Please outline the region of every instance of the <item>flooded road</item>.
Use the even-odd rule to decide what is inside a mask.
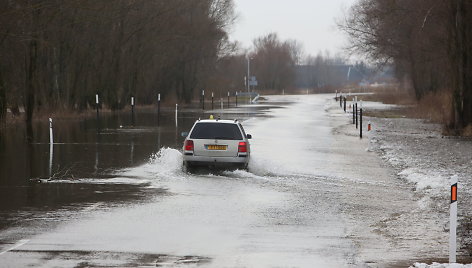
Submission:
[[[198,111],[183,112],[177,125],[170,119],[160,128],[155,127],[155,114],[138,115],[135,126],[120,117],[104,119],[98,132],[93,120],[63,123],[65,131],[56,135],[59,144],[55,145],[51,169],[46,131],[39,130],[34,144],[28,146],[9,135],[3,138],[1,200],[0,262],[2,267],[224,267],[406,267],[418,256],[434,256],[438,239],[443,237],[442,226],[435,228],[415,221],[421,214],[410,186],[399,180],[375,153],[369,152],[369,139],[360,140],[352,130],[349,117],[345,115],[328,95],[269,96],[267,101],[250,107],[227,110],[221,117],[242,119],[246,132],[252,134],[249,171],[227,171],[189,175],[181,170],[181,131],[187,131],[196,118],[203,115]],[[8,145],[19,149],[14,159],[9,159],[5,153],[15,151]],[[166,118],[173,118],[172,110]]]

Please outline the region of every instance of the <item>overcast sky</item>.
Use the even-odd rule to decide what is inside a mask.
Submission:
[[[234,0],[236,13],[238,18],[230,33],[231,40],[239,40],[245,48],[251,46],[254,38],[276,31],[281,39],[295,39],[302,43],[304,48],[305,53],[315,55],[320,51],[329,50],[331,54],[341,52],[343,46],[346,42],[344,35],[337,29],[335,19],[343,17],[343,10],[346,11],[357,0]]]

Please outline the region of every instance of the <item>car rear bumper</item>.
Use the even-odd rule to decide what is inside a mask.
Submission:
[[[205,166],[222,166],[229,165],[227,166],[236,165],[245,165],[249,162],[249,157],[214,157],[202,156],[184,155],[183,158],[184,162],[186,162],[192,165]]]

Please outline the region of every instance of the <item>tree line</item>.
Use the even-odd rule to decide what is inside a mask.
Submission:
[[[197,87],[203,87],[215,65],[220,53],[224,53],[228,46],[227,29],[234,19],[232,0],[120,0],[106,1],[84,0],[0,0],[0,117],[4,119],[7,107],[16,113],[19,107],[25,107],[27,123],[32,121],[34,111],[51,109],[84,110],[94,106],[97,92],[110,109],[121,109],[128,103],[130,96],[134,96],[142,103],[152,103],[158,92],[164,95],[172,93],[180,100],[189,101]]]
[[[426,1],[396,0],[359,0],[351,9],[345,20],[339,25],[342,30],[348,34],[351,40],[351,51],[361,53],[380,63],[393,63],[396,68],[397,78],[410,80],[416,98],[420,99],[432,92],[447,92],[451,97],[451,116],[447,123],[450,128],[459,132],[472,123],[472,2],[465,0],[430,0]]]
[[[297,40],[283,40],[274,32],[255,38],[250,48],[244,48],[237,41],[229,42],[228,31],[235,20],[233,0],[115,0],[111,1],[77,0],[0,0],[0,121],[5,119],[7,108],[17,115],[24,106],[26,123],[31,123],[36,112],[43,111],[84,111],[95,107],[95,95],[100,94],[100,106],[119,111],[129,104],[130,98],[134,97],[139,104],[151,104],[156,102],[158,92],[165,98],[187,103],[199,97],[202,90],[215,93],[215,97],[225,97],[229,91],[245,90],[249,66],[251,76],[256,76],[258,81],[257,90],[290,90],[296,86],[297,65],[313,65],[310,85],[318,87],[337,83],[338,77],[330,66],[344,63],[343,58],[320,54],[315,57],[304,55],[302,46]]]

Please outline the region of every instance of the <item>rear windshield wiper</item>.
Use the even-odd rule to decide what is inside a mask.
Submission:
[[[214,139],[229,140],[234,140],[234,137],[214,137]]]

